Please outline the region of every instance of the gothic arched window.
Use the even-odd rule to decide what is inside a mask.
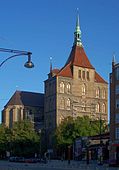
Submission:
[[[71,86],[69,82],[66,87],[67,89],[67,93],[70,93],[71,89]]]
[[[100,111],[100,106],[98,102],[96,105],[96,112],[99,113]]]
[[[102,113],[105,113],[106,111],[106,107],[104,102],[102,105]]]
[[[70,103],[71,105],[70,99],[67,99],[66,103],[67,109],[68,110],[70,110]]]
[[[60,84],[60,93],[64,93],[64,83],[62,81]]]
[[[84,83],[82,86],[82,95],[85,95],[86,93],[86,87]]]
[[[96,90],[96,98],[99,98],[100,94],[100,89],[98,87]]]

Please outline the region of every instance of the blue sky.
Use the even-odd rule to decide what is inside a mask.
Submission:
[[[98,72],[104,79],[108,81],[109,73],[111,70],[111,64],[113,53],[115,53],[116,59],[119,63],[119,0],[51,0],[0,0],[0,48],[6,48],[30,51],[33,52],[32,59],[35,65],[34,69],[27,69],[22,66],[26,62],[27,58],[22,56],[8,61],[0,68],[0,110],[1,111],[6,103],[16,90],[20,90],[38,92],[44,92],[44,82],[47,78],[50,66],[49,61],[51,55],[53,59],[53,68],[61,68],[67,60],[73,44],[74,33],[77,13],[76,9],[79,8],[80,21],[80,25],[82,33],[82,40],[85,51],[89,59]],[[1,53],[0,62],[12,54],[8,53]]]

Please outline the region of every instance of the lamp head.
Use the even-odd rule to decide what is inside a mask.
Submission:
[[[24,65],[24,67],[29,68],[33,68],[34,66],[34,64],[30,61],[31,62],[27,61]]]
[[[33,53],[28,52],[28,60],[24,65],[24,67],[29,68],[33,68],[34,66],[34,65],[31,60],[31,54]]]

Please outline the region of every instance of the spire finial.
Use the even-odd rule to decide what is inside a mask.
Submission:
[[[79,27],[79,8],[77,8],[77,16],[76,27]]]
[[[74,34],[74,45],[82,46],[81,37],[81,33],[79,21],[79,10],[77,7],[77,14],[76,27]]]
[[[112,62],[115,62],[115,51],[113,54]]]
[[[50,57],[50,73],[52,73],[52,57]]]
[[[115,51],[113,54],[112,63],[113,67],[114,66],[116,62],[115,59]]]

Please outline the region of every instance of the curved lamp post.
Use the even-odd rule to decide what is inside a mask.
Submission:
[[[8,60],[12,58],[14,58],[18,56],[27,56],[28,57],[28,61],[23,65],[27,68],[33,68],[34,66],[34,65],[31,60],[31,57],[32,53],[30,52],[25,51],[15,50],[10,49],[0,48],[0,52],[4,52],[13,53],[15,54],[7,58],[3,61],[0,63],[0,67]]]

